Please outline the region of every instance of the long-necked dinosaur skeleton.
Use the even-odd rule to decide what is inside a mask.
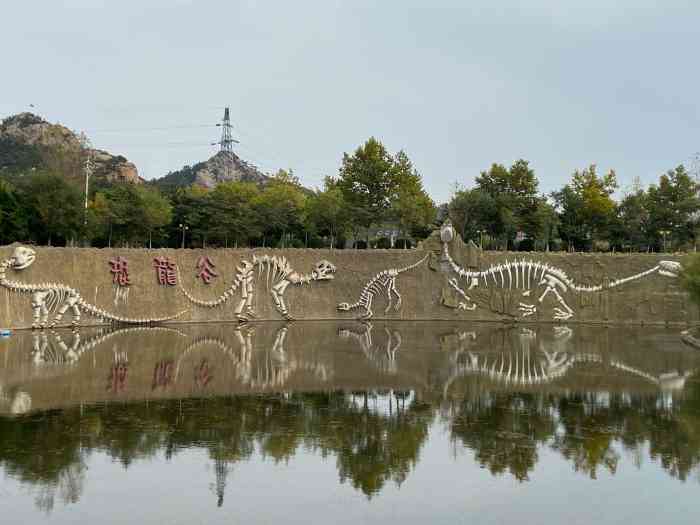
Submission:
[[[181,316],[189,310],[184,310],[173,315],[155,318],[131,318],[119,316],[93,305],[84,300],[76,289],[61,283],[45,283],[35,284],[25,283],[8,279],[6,273],[9,268],[20,272],[33,264],[36,258],[36,252],[31,248],[20,246],[14,249],[12,256],[0,263],[0,286],[14,292],[31,294],[31,304],[33,312],[33,328],[40,328],[53,327],[60,323],[65,313],[70,310],[73,316],[72,325],[77,326],[81,317],[81,311],[93,316],[102,322],[106,321],[117,324],[151,325],[169,321]],[[49,314],[55,312],[53,319],[49,320]]]
[[[390,331],[388,327],[384,327],[387,339],[384,349],[375,347],[372,336],[373,324],[367,321],[363,323],[363,330],[359,332],[348,328],[343,328],[338,331],[338,335],[343,339],[351,338],[357,341],[363,353],[369,362],[380,372],[392,375],[396,374],[398,370],[397,363],[397,352],[400,348],[402,343],[400,332],[396,330]]]
[[[609,290],[654,274],[675,278],[679,276],[681,269],[680,263],[673,261],[661,261],[647,270],[622,278],[615,279],[605,283],[590,285],[578,284],[561,269],[542,262],[523,259],[492,265],[484,270],[469,270],[458,265],[451,256],[449,250],[449,241],[443,241],[443,256],[456,274],[467,282],[466,290],[460,286],[457,278],[449,278],[448,283],[462,299],[457,308],[471,311],[477,309],[477,303],[471,299],[467,292],[478,287],[486,288],[491,287],[508,290],[522,290],[522,299],[519,303],[519,310],[523,318],[534,315],[547,296],[552,295],[559,305],[553,308],[553,319],[559,321],[568,320],[574,316],[574,311],[565,300],[564,296],[568,291],[588,293]],[[448,220],[442,227],[441,234],[442,239],[452,239],[454,235],[452,227]],[[537,295],[534,303],[528,299],[534,291]]]
[[[352,304],[345,302],[338,304],[337,309],[340,311],[349,311],[357,309],[361,309],[365,311],[359,317],[363,319],[369,319],[373,317],[372,305],[374,298],[380,294],[386,294],[388,299],[388,303],[384,311],[386,314],[391,308],[394,297],[397,302],[393,305],[396,312],[400,310],[402,303],[402,297],[396,286],[397,277],[402,273],[406,272],[419,266],[428,258],[429,254],[426,254],[423,258],[408,266],[397,269],[394,268],[382,271],[369,280],[362,290],[358,301]]]
[[[671,371],[659,374],[653,374],[617,359],[606,359],[599,354],[582,352],[572,352],[567,349],[568,342],[572,334],[572,330],[564,326],[557,326],[554,330],[555,337],[550,346],[544,346],[541,341],[538,347],[533,347],[536,337],[534,332],[525,328],[518,334],[520,345],[520,351],[479,353],[470,350],[454,352],[451,357],[451,373],[443,387],[444,394],[454,380],[463,376],[481,376],[502,384],[515,387],[532,387],[551,383],[567,374],[578,365],[589,364],[603,365],[639,377],[664,391],[681,390],[687,380],[696,370],[689,370],[685,372]]]
[[[248,325],[234,331],[234,335],[240,345],[237,352],[222,340],[214,337],[203,337],[197,338],[189,345],[178,359],[175,376],[177,379],[182,361],[185,357],[201,347],[210,346],[218,349],[231,360],[234,366],[236,380],[247,387],[263,389],[278,387],[283,387],[294,373],[303,372],[311,373],[315,378],[323,382],[329,381],[333,374],[331,369],[321,362],[309,361],[290,356],[285,347],[285,342],[288,329],[285,325],[277,330],[272,347],[267,350],[262,362],[255,366],[253,361],[255,328]]]
[[[284,299],[284,294],[290,284],[300,286],[316,281],[333,280],[336,267],[327,260],[320,260],[309,274],[302,274],[293,269],[290,262],[283,256],[262,255],[262,256],[253,255],[252,262],[245,260],[236,268],[237,272],[231,285],[225,292],[216,299],[208,301],[196,298],[180,284],[181,290],[190,302],[198,306],[212,308],[222,305],[240,288],[241,298],[235,310],[235,314],[242,323],[257,317],[254,306],[255,290],[255,269],[258,268],[258,278],[266,270],[266,281],[276,309],[287,320],[293,319],[289,312]]]

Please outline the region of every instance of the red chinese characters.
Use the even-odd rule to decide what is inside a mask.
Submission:
[[[128,263],[126,259],[120,256],[117,256],[109,261],[110,271],[113,275],[113,283],[121,287],[131,285],[128,270]]]
[[[213,278],[219,276],[215,269],[215,265],[208,256],[201,256],[198,260],[196,264],[197,270],[197,277],[201,279],[206,284],[210,284]]]
[[[153,265],[156,271],[157,279],[159,284],[162,285],[175,286],[177,283],[177,272],[176,263],[169,261],[165,256],[161,256],[153,258]]]

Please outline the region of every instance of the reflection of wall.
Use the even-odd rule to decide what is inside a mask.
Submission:
[[[0,383],[4,393],[0,403],[0,413],[8,413],[18,391],[31,400],[31,410],[51,409],[82,403],[282,391],[369,390],[415,391],[419,399],[437,399],[481,395],[484,391],[533,390],[555,392],[567,390],[605,392],[671,392],[678,397],[688,374],[700,367],[700,353],[684,347],[673,332],[654,328],[622,327],[613,330],[597,327],[558,327],[550,325],[510,328],[492,323],[470,325],[441,323],[387,323],[376,321],[370,324],[353,322],[265,323],[240,326],[233,324],[179,325],[175,327],[131,328],[115,331],[88,329],[77,331],[20,332],[0,343]]]
[[[153,263],[154,256],[164,256],[177,263],[183,284],[199,300],[214,300],[231,287],[242,259],[252,260],[252,253],[284,255],[297,272],[310,273],[319,260],[326,259],[336,266],[335,279],[287,288],[284,298],[291,314],[298,319],[353,319],[359,312],[337,312],[338,303],[357,301],[365,284],[380,272],[393,268],[401,268],[420,260],[426,252],[417,250],[160,250],[38,248],[36,263],[21,272],[7,271],[8,278],[29,283],[63,283],[77,289],[86,301],[121,317],[140,318],[167,316],[188,308],[189,312],[177,320],[196,321],[235,320],[239,295],[214,309],[191,304],[176,286],[161,286],[157,284]],[[431,239],[423,245],[432,255],[430,261],[399,276],[397,285],[402,297],[401,309],[384,312],[386,294],[375,297],[374,319],[475,320],[511,319],[520,316],[518,309],[520,296],[505,290],[480,288],[469,294],[479,306],[473,312],[444,307],[459,300],[447,284],[448,273],[442,273],[439,263],[440,244]],[[576,312],[575,321],[593,321],[661,323],[665,321],[684,322],[697,320],[698,314],[678,285],[677,280],[652,275],[642,281],[626,284],[613,290],[586,294],[576,293],[566,297],[567,302]],[[593,283],[642,271],[654,265],[661,257],[643,254],[633,255],[551,254],[536,253],[531,256],[559,267],[578,282]],[[18,294],[0,287],[0,326],[29,327],[33,321],[29,294]],[[108,261],[119,255],[128,260],[131,283],[127,300],[116,296]],[[281,318],[266,287],[266,274],[258,277],[256,272],[255,312],[263,320],[277,320]],[[202,255],[210,256],[220,276],[207,285],[196,277],[196,263]],[[477,260],[482,268],[492,263],[523,256],[501,252],[484,252]],[[468,251],[463,243],[454,241],[451,248],[454,259],[462,265],[469,265]],[[551,320],[555,303],[548,298],[540,310],[526,321]],[[0,259],[6,259],[13,249],[4,246],[0,251]],[[94,319],[86,314],[81,322],[85,324],[94,323]],[[70,323],[70,315],[65,315],[63,322]]]

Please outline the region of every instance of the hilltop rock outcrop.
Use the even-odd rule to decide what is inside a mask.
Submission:
[[[143,182],[135,165],[122,156],[112,154],[104,150],[85,148],[79,135],[65,126],[48,122],[35,114],[25,112],[7,118],[0,123],[0,169],[8,169],[14,171],[42,168],[53,169],[69,177],[80,171],[86,157],[90,154],[93,161],[94,175],[109,182],[125,182],[138,184]]]

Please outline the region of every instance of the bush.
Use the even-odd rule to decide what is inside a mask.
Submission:
[[[391,248],[391,242],[389,238],[385,237],[380,237],[382,238],[377,239],[374,245],[375,248],[380,249],[387,249]]]
[[[700,254],[694,254],[685,258],[683,268],[680,277],[681,286],[688,292],[691,298],[695,303],[700,305]]]
[[[525,251],[529,252],[531,251],[535,251],[535,241],[530,238],[526,238],[528,239],[524,239],[518,243],[518,248],[517,246],[518,251]]]

